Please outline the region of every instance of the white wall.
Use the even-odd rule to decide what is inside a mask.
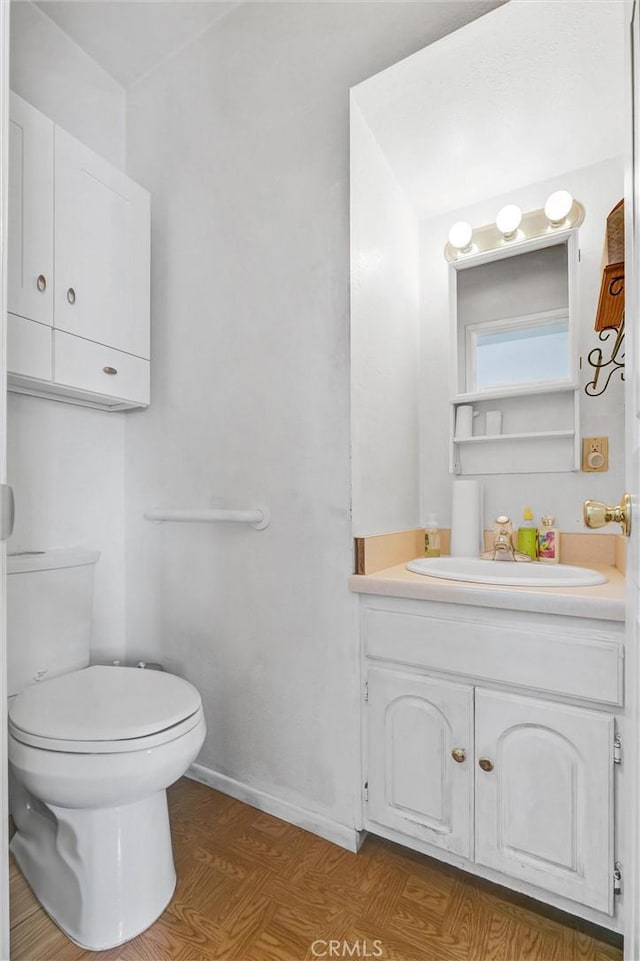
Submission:
[[[420,520],[435,511],[442,526],[450,524],[451,477],[449,473],[449,305],[444,247],[450,227],[459,218],[478,226],[492,222],[503,203],[516,201],[525,210],[540,208],[554,184],[571,189],[587,208],[587,218],[579,234],[584,256],[580,265],[582,355],[597,344],[592,326],[601,277],[600,263],[606,215],[623,194],[621,161],[624,133],[624,37],[622,5],[595,0],[587,5],[531,0],[512,1],[359,85],[352,94],[402,193],[396,217],[406,216],[407,199],[422,223],[420,256],[422,315],[420,338]],[[528,502],[536,512],[555,513],[562,529],[582,531],[581,502],[584,496],[615,500],[622,487],[622,432],[623,392],[619,377],[600,400],[583,397],[582,434],[610,436],[610,471],[600,474],[500,475],[484,478],[486,523],[504,511],[518,519]],[[407,478],[389,482],[387,465],[370,471],[369,485],[354,486],[354,516],[363,532],[393,531],[407,525],[393,523],[388,514],[396,489],[405,490]],[[377,209],[377,186],[366,187],[381,163],[373,148],[354,194],[361,206]],[[353,409],[356,450],[373,450],[379,438],[378,421]],[[404,389],[404,374],[390,351],[375,374],[392,398]],[[367,362],[368,343],[354,341],[352,356],[354,379]],[[383,262],[371,267],[384,276]]]
[[[42,10],[29,0],[14,0],[11,5],[10,84],[13,90],[102,156],[122,168],[125,157],[125,90],[60,29]]]
[[[461,218],[476,226],[494,222],[497,211],[507,203],[516,203],[524,210],[540,209],[552,190],[567,189],[584,205],[587,214],[578,234],[581,258],[578,268],[577,346],[583,361],[580,377],[581,388],[594,377],[585,355],[599,344],[594,326],[602,273],[601,266],[607,215],[624,194],[622,158],[559,174],[553,179],[495,196],[480,204],[456,210],[422,224],[421,235],[422,304],[421,341],[421,469],[422,516],[435,509],[444,527],[450,525],[452,476],[448,473],[449,441],[449,401],[453,388],[449,381],[450,314],[449,309],[449,267],[442,252],[451,225]],[[537,519],[542,514],[554,514],[561,530],[583,533],[582,501],[588,497],[614,502],[624,488],[624,385],[617,374],[603,396],[595,398],[581,394],[581,436],[609,436],[609,471],[604,473],[550,473],[478,475],[484,489],[485,527],[491,527],[496,516],[506,514],[518,521],[525,506],[531,506]]]
[[[122,657],[124,646],[124,414],[102,412],[10,393],[8,397],[8,477],[16,496],[16,528],[9,542],[9,551],[83,545],[102,551],[96,570],[95,610],[92,654],[98,660]],[[33,4],[22,1],[11,5],[11,86],[16,92],[98,152],[120,165],[124,156],[124,91]]]
[[[352,562],[349,502],[349,366],[348,93],[351,85],[424,44],[433,36],[430,18],[451,5],[423,3],[247,3],[130,90],[127,139],[129,172],[152,190],[153,403],[149,411],[127,417],[127,523],[128,643],[132,652],[151,647],[159,659],[197,684],[203,693],[209,732],[199,761],[208,768],[342,825],[354,825],[357,782],[357,635],[355,601],[346,588]],[[150,504],[192,507],[210,504],[217,497],[241,506],[263,501],[272,509],[272,525],[263,532],[238,527],[154,526],[141,518]]]
[[[354,94],[351,112],[351,204],[352,268],[351,307],[352,522],[353,534],[357,537],[418,527],[420,523],[419,492],[418,364],[419,296],[419,221],[360,112]]]

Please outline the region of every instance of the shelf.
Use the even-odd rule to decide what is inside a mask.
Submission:
[[[467,438],[453,439],[454,444],[471,444],[518,440],[530,440],[543,439],[566,438],[575,436],[575,430],[554,430],[548,431],[490,435],[480,435]]]
[[[560,384],[533,385],[520,388],[514,387],[508,387],[492,390],[458,394],[452,398],[451,403],[456,405],[500,399],[507,399],[531,396],[536,396],[543,394],[575,392],[579,388],[575,382]]]

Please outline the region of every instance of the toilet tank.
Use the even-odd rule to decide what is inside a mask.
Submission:
[[[7,668],[8,694],[16,694],[33,683],[89,665],[95,564],[100,552],[83,549],[68,549],[7,555]]]

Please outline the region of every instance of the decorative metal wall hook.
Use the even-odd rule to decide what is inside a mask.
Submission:
[[[589,353],[587,358],[589,365],[595,369],[594,377],[585,387],[585,393],[589,396],[600,396],[605,392],[614,374],[620,371],[621,381],[625,380],[624,368],[625,364],[624,341],[624,332],[625,324],[624,313],[619,328],[609,327],[602,329],[598,334],[598,339],[604,344],[611,345],[610,358],[606,359],[604,351],[601,347],[593,348]],[[600,379],[603,374],[604,382]]]

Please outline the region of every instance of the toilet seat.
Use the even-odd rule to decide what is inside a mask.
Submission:
[[[44,750],[71,753],[117,753],[144,750],[169,742],[187,733],[200,723],[203,715],[200,694],[189,682],[170,674],[121,667],[93,666],[69,673],[32,686],[11,700],[9,711],[9,732],[16,741]]]

